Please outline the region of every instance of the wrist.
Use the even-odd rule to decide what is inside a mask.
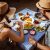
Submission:
[[[23,32],[23,29],[21,29],[20,32]]]
[[[20,30],[22,31],[24,29],[21,28]]]
[[[37,42],[35,42],[34,46],[37,47]]]

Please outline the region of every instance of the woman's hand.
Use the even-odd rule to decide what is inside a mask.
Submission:
[[[23,29],[23,23],[22,22],[18,22],[18,25],[21,26],[17,29],[20,31],[24,30]]]

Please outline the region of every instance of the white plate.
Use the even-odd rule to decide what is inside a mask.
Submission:
[[[24,30],[24,34],[27,34],[28,32],[28,30]]]

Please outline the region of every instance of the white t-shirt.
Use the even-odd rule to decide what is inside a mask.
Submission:
[[[50,46],[50,20],[47,22],[48,28],[45,34],[45,44],[49,46]]]

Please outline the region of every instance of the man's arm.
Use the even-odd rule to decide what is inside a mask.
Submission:
[[[41,43],[37,43],[37,47],[42,50],[50,50],[50,47],[45,46],[40,44]],[[32,39],[34,38],[30,37],[29,36],[29,41],[32,45],[36,45],[36,41]]]
[[[42,45],[39,43],[37,43],[37,47],[42,50],[50,50],[50,48],[46,46]]]

